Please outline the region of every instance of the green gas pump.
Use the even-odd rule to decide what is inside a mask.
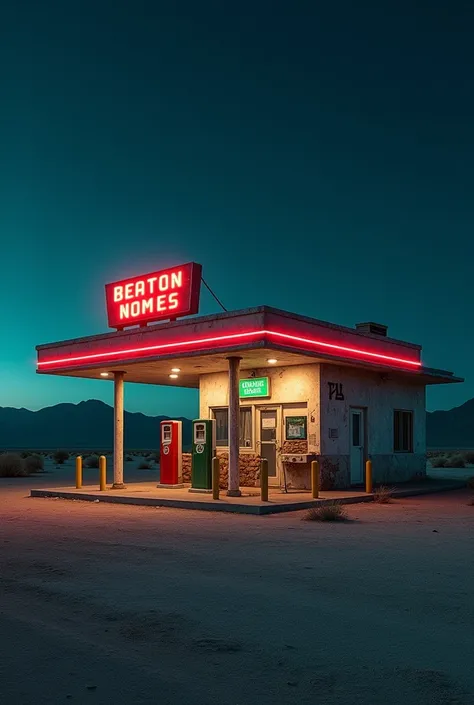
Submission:
[[[216,451],[216,440],[215,419],[199,419],[193,421],[192,444],[191,491],[212,492],[212,461]]]

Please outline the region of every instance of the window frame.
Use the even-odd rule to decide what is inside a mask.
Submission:
[[[399,454],[409,454],[414,453],[414,411],[411,409],[394,409],[393,414],[393,452]],[[404,432],[403,427],[404,426],[403,421],[404,415],[408,415],[410,420],[408,434],[408,442],[407,447],[397,447],[397,443],[401,440],[403,441]],[[398,429],[398,435],[396,432]]]
[[[253,405],[239,405],[240,413],[243,410],[250,413],[251,442],[249,446],[245,446],[239,445],[240,451],[255,452],[255,432],[254,419],[255,417]],[[209,408],[211,418],[216,420],[215,412],[224,411],[228,413],[228,406],[218,406]],[[219,445],[216,438],[216,449],[229,450],[228,437],[226,445]],[[217,435],[217,427],[216,429],[216,437]]]

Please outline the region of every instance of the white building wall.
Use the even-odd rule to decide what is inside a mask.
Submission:
[[[324,489],[350,486],[350,406],[365,408],[366,412],[366,453],[373,463],[374,481],[379,482],[401,482],[426,473],[426,438],[425,387],[408,381],[389,372],[383,374],[345,366],[315,363],[306,365],[255,369],[255,377],[270,377],[270,398],[241,400],[241,406],[256,406],[253,421],[253,446],[249,449],[241,449],[241,456],[258,456],[259,424],[258,409],[263,406],[279,406],[280,437],[278,444],[286,452],[308,452],[320,456],[322,485]],[[228,374],[224,372],[200,375],[200,418],[210,418],[212,407],[228,407]],[[414,414],[413,453],[393,453],[393,417],[395,409],[411,410]],[[299,415],[306,413],[308,418],[308,447],[284,447],[284,419],[286,415]],[[309,465],[287,466],[287,477],[291,486],[310,488]],[[329,399],[329,382],[342,385],[344,400]],[[250,377],[250,371],[241,370],[241,379]],[[337,438],[330,438],[330,429],[337,429]]]
[[[371,372],[360,369],[323,363],[321,367],[321,453],[322,473],[328,476],[327,482],[339,486],[347,486],[350,482],[349,454],[350,450],[350,406],[366,408],[366,453],[373,463],[374,480],[378,482],[404,481],[426,472],[426,423],[425,386],[409,382],[390,373]],[[393,418],[395,409],[413,411],[413,453],[395,453],[393,446]],[[342,385],[343,400],[330,397],[329,383]],[[330,429],[337,429],[337,438],[330,438]]]

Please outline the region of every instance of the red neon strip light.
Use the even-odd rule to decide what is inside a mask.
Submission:
[[[38,367],[93,360],[98,361],[102,359],[130,354],[152,351],[167,350],[174,348],[187,347],[198,344],[219,342],[229,340],[239,340],[257,336],[268,335],[292,341],[354,354],[364,357],[368,356],[382,361],[400,363],[416,367],[420,367],[422,363],[418,361],[401,358],[371,351],[354,348],[279,332],[268,330],[257,330],[248,332],[182,341],[109,351],[102,353],[94,353],[73,357],[61,358],[38,362]]]
[[[399,358],[383,354],[370,351],[357,349],[339,345],[318,341],[274,331],[264,331],[265,333],[279,337],[288,339],[299,342],[303,342],[307,344],[317,345],[319,347],[324,347],[371,357],[417,366],[421,366],[421,362],[403,358]]]

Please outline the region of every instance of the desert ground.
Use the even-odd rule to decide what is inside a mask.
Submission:
[[[466,705],[474,703],[474,572],[473,549],[474,507],[468,504],[474,493],[468,490],[398,500],[386,505],[354,505],[347,508],[351,521],[340,523],[301,522],[302,512],[264,517],[218,514],[163,508],[136,507],[28,497],[29,487],[72,483],[74,468],[71,462],[47,475],[0,480],[0,591],[0,701],[6,705],[54,705],[67,702],[100,705],[136,705],[155,703],[175,705],[263,705],[272,703],[338,705]],[[156,470],[142,471],[129,467],[134,479],[155,474]],[[84,481],[95,481],[96,470],[89,470]]]

